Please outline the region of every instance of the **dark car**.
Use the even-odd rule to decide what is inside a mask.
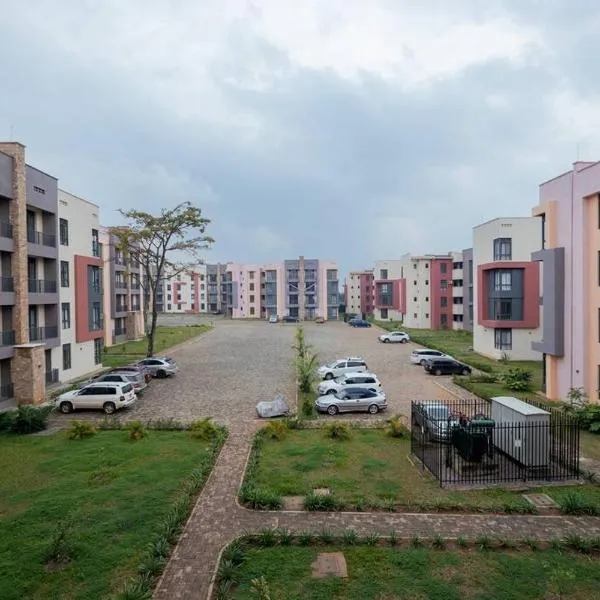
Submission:
[[[471,367],[456,360],[451,358],[431,358],[426,360],[423,365],[425,370],[430,374],[441,375],[471,375]]]
[[[212,315],[216,315],[215,316],[219,315],[223,315],[225,313],[221,310],[214,310],[213,312],[212,310]]]
[[[360,318],[360,315],[356,313],[348,313],[344,314],[344,322],[349,322],[350,320]]]
[[[448,406],[440,401],[427,401],[413,404],[412,421],[413,427],[420,428],[422,433],[428,439],[439,441],[449,441],[452,429],[458,422]]]
[[[371,323],[365,320],[361,319],[353,319],[348,322],[350,326],[355,327],[372,327]]]
[[[281,321],[285,323],[298,323],[299,321],[299,317],[287,315],[282,317]]]

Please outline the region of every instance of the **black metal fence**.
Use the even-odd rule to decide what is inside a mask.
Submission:
[[[526,482],[543,484],[547,482],[572,480],[579,478],[579,427],[577,421],[563,412],[536,402],[526,404],[541,411],[529,410],[532,414],[517,418],[514,412],[497,407],[492,411],[492,403],[484,400],[472,401],[432,401],[412,402],[411,411],[411,447],[413,455],[419,459],[423,468],[429,470],[439,481],[441,485],[479,485]]]

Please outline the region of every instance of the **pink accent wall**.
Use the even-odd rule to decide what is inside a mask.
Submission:
[[[430,266],[430,322],[432,330],[442,327],[442,315],[446,315],[446,321],[444,326],[452,327],[452,257],[446,258],[437,258],[431,259]],[[442,280],[446,280],[446,288],[442,289]],[[446,306],[442,307],[442,298],[446,298]],[[442,273],[442,265],[445,265],[445,273]]]
[[[360,307],[361,313],[371,313],[375,306],[375,282],[373,273],[360,273],[359,281],[360,289]]]

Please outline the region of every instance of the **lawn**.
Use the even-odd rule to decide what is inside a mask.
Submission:
[[[317,488],[329,488],[336,499],[345,510],[366,510],[372,507],[386,509],[424,511],[479,511],[502,512],[524,505],[520,494],[500,488],[484,490],[454,491],[441,488],[436,480],[409,461],[410,440],[389,437],[380,429],[353,429],[349,441],[328,439],[322,429],[289,430],[283,441],[264,440],[259,461],[252,475],[256,488],[281,496],[303,496]],[[600,510],[600,486],[586,485],[553,487],[538,490],[547,493],[559,503],[569,493],[575,491]]]
[[[126,431],[102,431],[93,437],[79,441],[69,441],[64,433],[46,436],[0,436],[0,597],[4,600],[35,599],[106,598],[120,589],[128,578],[135,575],[143,554],[191,473],[211,457],[212,444],[190,438],[185,432],[151,431],[142,441],[129,441]],[[60,522],[71,523],[66,540],[71,549],[72,561],[61,569],[47,569],[46,554]]]
[[[306,598],[313,600],[392,600],[396,599],[429,600],[536,600],[544,599],[589,600],[599,597],[600,583],[600,570],[598,561],[592,558],[554,551],[531,551],[513,552],[465,550],[400,549],[377,547],[279,547],[269,548],[247,548],[244,554],[245,559],[236,574],[239,584],[228,597],[237,600],[258,598],[249,585],[254,578],[265,577],[272,598],[280,600],[298,600]],[[316,579],[311,576],[311,565],[316,559],[319,552],[332,552],[343,551],[347,566],[348,579],[331,577]]]
[[[157,355],[174,346],[205,333],[212,328],[208,325],[194,325],[192,326],[164,327],[157,327],[155,335],[154,346],[154,353]],[[140,360],[146,356],[147,342],[145,337],[139,340],[128,341],[117,345],[105,347],[103,357],[103,365],[107,367],[114,367]]]

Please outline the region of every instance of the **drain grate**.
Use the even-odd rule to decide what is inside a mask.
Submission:
[[[553,509],[558,507],[557,503],[552,499],[549,495],[540,493],[541,494],[524,494],[523,497],[525,500],[537,508],[542,509]]]

